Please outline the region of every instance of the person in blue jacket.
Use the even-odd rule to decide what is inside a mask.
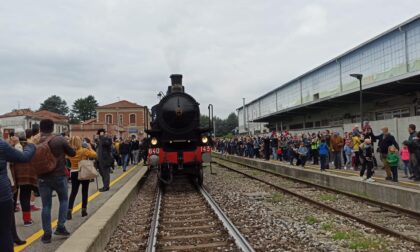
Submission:
[[[321,142],[318,148],[319,149],[320,163],[320,167],[321,171],[325,171],[326,168],[328,163],[327,161],[328,159],[329,149],[327,144],[325,138],[323,138],[322,137]]]
[[[32,142],[32,139],[28,139],[28,144],[24,147],[23,152],[21,152],[15,149],[6,142],[0,139],[0,214],[1,218],[0,231],[0,241],[1,251],[8,252],[13,252],[13,246],[14,240],[12,232],[12,229],[14,225],[14,206],[12,189],[10,181],[7,174],[7,162],[24,163],[30,161],[35,152],[35,146]]]

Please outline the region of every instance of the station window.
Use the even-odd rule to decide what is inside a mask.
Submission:
[[[417,106],[415,109],[415,114],[416,116],[420,116],[420,106]]]
[[[289,126],[290,130],[299,129],[303,129],[303,124],[301,123],[299,124],[293,124]]]
[[[410,112],[408,108],[404,108],[402,109],[398,109],[389,111],[377,112],[376,115],[376,120],[383,120],[395,118],[408,117],[410,116]]]
[[[129,123],[132,124],[136,124],[136,115],[134,114],[130,114],[129,119]]]
[[[306,122],[305,124],[305,128],[313,128],[314,127],[314,123],[312,122]]]
[[[316,121],[315,123],[315,127],[320,127],[321,126],[321,122],[320,121]]]
[[[105,117],[106,120],[107,125],[108,124],[112,124],[113,122],[112,116],[113,115],[110,114],[106,115],[106,119]]]
[[[121,115],[123,114],[119,115],[119,125],[123,125],[123,115]]]

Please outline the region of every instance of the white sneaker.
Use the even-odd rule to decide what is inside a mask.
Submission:
[[[375,180],[371,178],[370,178],[365,181],[369,182],[375,182]]]
[[[363,177],[364,176],[360,177],[361,182],[362,181],[367,180]]]

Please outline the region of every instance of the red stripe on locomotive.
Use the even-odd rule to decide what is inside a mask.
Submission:
[[[182,152],[183,156],[182,156],[184,165],[185,164],[199,162],[203,162],[202,158],[202,154],[208,152],[206,153],[211,153],[211,147],[209,146],[198,146],[195,151],[186,151]],[[148,158],[152,155],[158,155],[159,157],[159,163],[162,164],[167,163],[174,164],[178,164],[178,153],[176,152],[166,152],[161,148],[150,148],[148,152]]]

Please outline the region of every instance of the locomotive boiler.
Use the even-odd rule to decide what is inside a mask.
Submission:
[[[197,180],[199,184],[203,184],[203,162],[211,162],[211,147],[209,147],[211,127],[212,123],[209,121],[208,127],[200,127],[200,112],[199,103],[190,95],[185,92],[185,88],[182,83],[182,75],[173,73],[170,77],[171,81],[171,86],[169,86],[166,95],[161,94],[163,96],[158,104],[152,107],[152,116],[151,129],[146,132],[149,134],[149,148],[148,155],[149,165],[157,168],[160,181],[166,184],[172,183],[174,173],[182,173],[191,175]]]

